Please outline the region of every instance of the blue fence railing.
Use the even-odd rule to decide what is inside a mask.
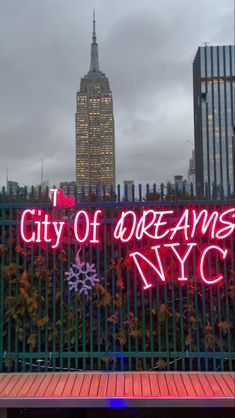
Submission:
[[[114,229],[121,210],[134,210],[137,214],[147,207],[158,210],[173,210],[176,215],[187,207],[220,211],[234,206],[233,195],[225,197],[222,188],[216,190],[211,200],[206,193],[198,199],[191,186],[188,191],[185,186],[152,186],[126,188],[123,192],[118,185],[116,193],[104,190],[101,194],[98,190],[86,197],[83,192],[74,191],[76,206],[72,208],[54,208],[57,218],[72,222],[77,210],[82,208],[92,215],[97,208],[102,210],[102,227],[100,244],[94,245],[87,243],[81,246],[76,242],[67,227],[61,246],[53,250],[48,244],[24,243],[20,235],[20,221],[23,209],[28,208],[42,209],[47,213],[53,209],[49,191],[17,189],[16,193],[7,194],[4,188],[0,194],[0,371],[111,370],[233,370],[234,354],[234,335],[232,331],[235,308],[234,302],[235,280],[234,233],[219,243],[228,249],[229,257],[224,261],[217,257],[208,257],[207,267],[209,272],[222,272],[224,279],[217,286],[210,286],[198,279],[198,263],[196,250],[192,250],[192,256],[185,266],[190,279],[183,285],[175,280],[177,267],[174,254],[163,254],[163,263],[167,271],[167,281],[163,283],[156,279],[151,268],[147,270],[148,280],[153,284],[151,288],[143,290],[138,270],[129,261],[130,251],[151,247],[151,240],[147,238],[141,242],[135,239],[125,243],[113,239]],[[75,292],[69,284],[65,273],[69,271],[80,248],[80,260],[94,266],[99,281],[86,292]],[[206,233],[200,240],[201,248],[210,241]]]

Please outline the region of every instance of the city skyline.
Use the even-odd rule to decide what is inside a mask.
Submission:
[[[0,49],[0,58],[2,65],[0,84],[1,91],[0,128],[1,153],[0,158],[0,186],[5,184],[7,164],[9,168],[9,179],[17,181],[21,184],[36,184],[40,183],[41,158],[44,157],[44,178],[50,178],[52,183],[75,179],[74,148],[74,128],[75,96],[79,81],[86,70],[89,57],[90,26],[93,2],[96,9],[102,66],[109,77],[113,91],[116,140],[117,183],[129,178],[139,182],[159,182],[169,180],[176,174],[187,176],[188,162],[192,148],[187,141],[193,142],[193,102],[192,63],[199,45],[207,41],[212,45],[233,43],[233,1],[224,1],[222,7],[219,1],[203,1],[195,2],[177,1],[177,7],[172,7],[172,2],[143,1],[119,3],[119,7],[113,2],[102,1],[90,2],[59,1],[46,3],[24,0],[20,2],[2,0],[0,4],[1,33],[3,42]]]

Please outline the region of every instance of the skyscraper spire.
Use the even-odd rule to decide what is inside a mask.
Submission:
[[[89,73],[99,72],[99,68],[98,53],[98,45],[96,41],[96,37],[95,22],[96,24],[95,17],[95,9],[93,9],[93,31],[92,35],[91,54],[91,59]]]
[[[96,37],[95,22],[96,24],[95,17],[95,8],[93,8],[93,30],[92,39],[92,43],[96,43]]]

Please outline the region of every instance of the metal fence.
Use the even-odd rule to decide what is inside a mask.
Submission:
[[[185,205],[193,205],[197,208],[223,208],[234,204],[232,196],[225,198],[222,189],[216,189],[213,200],[208,200],[207,192],[199,200],[195,197],[192,186],[189,192],[184,189],[160,186],[159,191],[154,184],[151,189],[147,184],[146,188],[133,186],[130,194],[127,188],[122,195],[119,185],[115,196],[113,191],[107,194],[105,189],[100,197],[98,190],[88,197],[75,195],[78,204],[75,209],[84,208],[91,212],[98,208],[103,210],[101,244],[94,246],[87,244],[82,246],[80,254],[81,260],[94,264],[100,281],[87,294],[70,291],[65,273],[74,261],[79,246],[72,240],[69,229],[60,249],[51,250],[48,245],[25,244],[21,240],[19,230],[20,216],[24,208],[42,208],[49,211],[52,205],[48,192],[19,190],[16,195],[7,195],[3,187],[0,197],[0,371],[110,370],[233,370],[234,348],[232,321],[235,313],[234,298],[235,282],[234,236],[229,237],[226,245],[230,250],[230,259],[222,264],[225,279],[221,285],[210,287],[198,280],[195,253],[187,268],[191,277],[182,287],[175,280],[175,261],[170,259],[167,283],[161,284],[155,280],[150,270],[149,276],[155,285],[144,291],[140,285],[137,273],[128,263],[129,244],[119,244],[112,239],[114,226],[121,209],[132,208],[139,212],[145,207],[163,209],[173,207],[177,214]],[[73,219],[74,209],[56,208],[57,216]],[[147,243],[132,242],[131,247],[136,248]],[[210,259],[208,269],[214,268]],[[216,259],[216,267],[220,262]]]

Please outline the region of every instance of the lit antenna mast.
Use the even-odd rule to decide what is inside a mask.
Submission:
[[[6,171],[6,187],[8,187],[8,166],[7,164]]]
[[[41,165],[41,185],[43,182],[43,158],[42,156]]]

